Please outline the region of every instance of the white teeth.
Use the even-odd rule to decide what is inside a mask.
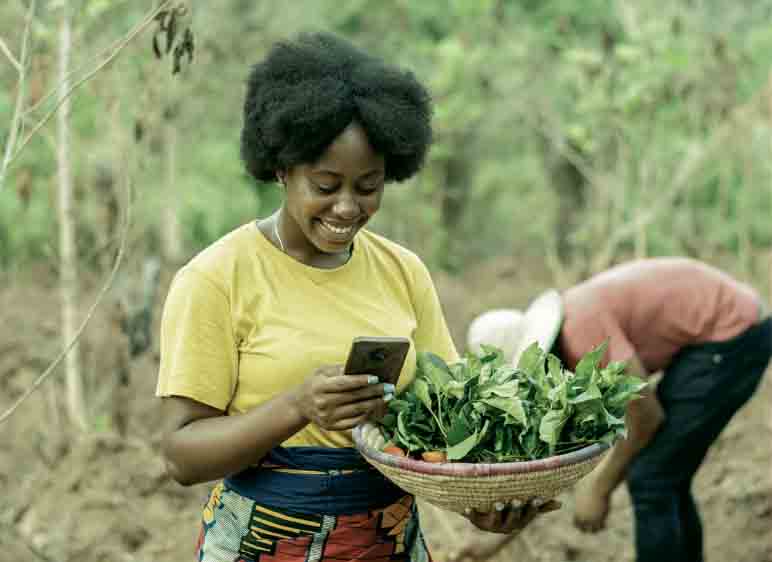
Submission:
[[[328,223],[323,221],[324,226],[333,232],[337,234],[346,234],[350,233],[353,229],[353,226],[343,227],[345,228],[336,227]]]

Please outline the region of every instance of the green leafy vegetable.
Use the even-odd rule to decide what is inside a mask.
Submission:
[[[625,363],[614,362],[605,367],[599,367],[607,345],[598,346],[581,359],[574,374],[563,368],[559,359],[533,344],[524,351],[516,368],[506,362],[502,352],[494,347],[484,345],[480,354],[467,353],[461,361],[449,365],[432,353],[418,352],[416,379],[401,396],[389,403],[389,412],[380,423],[386,440],[414,455],[427,451],[444,451],[450,461],[481,462],[498,462],[536,459],[567,452],[596,442],[611,443],[626,432],[624,417],[627,405],[647,384],[640,379],[627,374]]]

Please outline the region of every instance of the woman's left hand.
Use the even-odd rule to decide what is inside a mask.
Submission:
[[[516,533],[522,530],[535,519],[538,515],[559,509],[562,504],[556,500],[543,501],[538,499],[524,503],[514,500],[509,504],[497,504],[494,510],[486,513],[471,509],[464,513],[465,517],[478,528],[488,532],[509,534]]]

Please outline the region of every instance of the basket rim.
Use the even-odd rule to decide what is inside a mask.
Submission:
[[[493,476],[548,471],[580,463],[599,455],[608,449],[610,445],[603,443],[596,443],[572,452],[534,460],[496,463],[432,463],[407,457],[402,457],[385,453],[370,446],[364,440],[363,432],[369,426],[376,427],[370,421],[355,427],[352,433],[354,442],[360,453],[368,459],[387,466],[420,474],[465,477]]]

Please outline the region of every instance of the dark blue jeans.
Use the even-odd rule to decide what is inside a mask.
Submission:
[[[736,412],[754,393],[772,356],[772,318],[768,318],[736,337],[724,342],[702,344],[683,348],[667,369],[657,389],[657,395],[663,406],[667,417],[663,425],[648,446],[636,457],[629,470],[627,481],[634,508],[637,562],[703,562],[703,542],[701,521],[691,490],[692,481],[709,448]]]

